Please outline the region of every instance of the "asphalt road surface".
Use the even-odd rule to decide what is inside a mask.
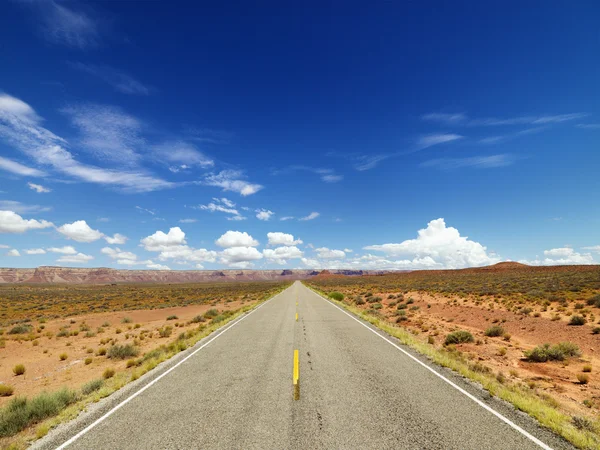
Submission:
[[[239,321],[227,326],[222,334],[209,336],[182,362],[143,391],[109,399],[103,410],[92,412],[60,428],[35,445],[39,448],[55,448],[65,444],[68,449],[346,449],[512,449],[571,448],[566,442],[540,427],[532,420],[444,369],[432,367],[446,379],[437,375],[395,345],[393,340],[356,319],[297,282],[291,287]],[[294,401],[292,381],[294,349],[299,349],[300,399]]]

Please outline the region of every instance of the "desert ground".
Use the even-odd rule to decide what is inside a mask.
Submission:
[[[556,401],[557,407],[570,414],[595,419],[600,411],[600,290],[600,268],[596,266],[560,267],[547,268],[523,266],[515,263],[503,263],[489,268],[452,271],[427,271],[356,278],[342,277],[325,273],[311,280],[308,284],[329,294],[336,292],[343,294],[345,303],[408,330],[424,343],[449,351],[471,362],[471,366],[482,372],[493,374],[503,383],[519,383],[543,397]],[[539,346],[564,342],[575,344],[578,356],[566,356],[555,361],[535,362],[535,356],[527,358],[526,353]],[[461,330],[469,332],[473,337],[472,342],[446,343],[447,335]]]

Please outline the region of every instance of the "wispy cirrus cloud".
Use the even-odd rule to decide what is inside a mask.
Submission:
[[[440,123],[446,125],[479,126],[500,126],[523,125],[545,125],[561,123],[580,119],[588,115],[584,113],[576,113],[552,115],[541,115],[519,116],[508,118],[495,118],[491,117],[485,118],[471,118],[463,113],[429,113],[421,116],[422,120]]]
[[[196,183],[199,184],[223,188],[223,191],[230,191],[238,193],[243,196],[247,196],[252,195],[264,188],[262,185],[249,182],[243,179],[246,177],[242,171],[238,170],[226,169],[228,170],[223,170],[217,173],[212,173],[204,177],[204,179]]]
[[[17,175],[26,176],[41,177],[47,175],[43,171],[33,168],[24,165],[20,163],[0,156],[0,169],[10,172]]]
[[[314,167],[302,165],[293,165],[280,169],[275,169],[270,172],[274,175],[279,175],[299,171],[310,172],[318,175],[321,179],[323,181],[327,183],[335,183],[343,180],[343,176],[335,173],[334,169],[326,168]]]
[[[303,221],[308,221],[313,220],[319,217],[321,213],[317,212],[311,212],[311,213],[304,217],[298,219],[298,220]]]
[[[579,123],[581,124],[576,124],[576,126],[577,128],[594,130],[600,130],[600,123]]]
[[[21,1],[22,4],[29,6],[39,15],[41,22],[41,35],[49,42],[55,44],[62,45],[83,50],[99,46],[100,40],[99,25],[98,21],[82,10],[71,8],[72,4],[66,5],[65,2],[59,2],[52,0],[32,0],[30,1]]]
[[[508,166],[514,163],[515,159],[511,154],[500,154],[498,155],[482,156],[459,158],[440,158],[427,161],[420,164],[421,167],[431,167],[446,170],[458,169],[467,167],[484,168],[495,168]]]
[[[88,74],[101,80],[111,86],[115,90],[124,94],[137,95],[149,95],[156,90],[155,88],[144,84],[127,73],[106,65],[101,65],[87,64],[80,62],[68,62],[69,66],[77,70]]]
[[[53,208],[44,206],[36,205],[32,205],[24,204],[20,202],[11,200],[0,200],[0,210],[9,210],[20,214],[27,213],[31,213],[48,212]]]
[[[213,198],[213,201],[205,205],[192,206],[192,208],[197,209],[208,211],[212,213],[217,212],[221,212],[230,215],[227,220],[232,220],[236,221],[245,220],[247,217],[242,216],[239,211],[235,208],[236,204],[228,199],[226,198]]]

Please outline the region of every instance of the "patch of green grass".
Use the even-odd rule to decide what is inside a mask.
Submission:
[[[22,397],[18,397],[10,401],[5,407],[0,410],[0,437],[4,437],[11,436],[32,425],[57,414],[67,406],[77,400],[77,396],[75,392],[65,388],[59,391],[52,393],[48,393],[44,392],[31,399]]]
[[[335,300],[341,301],[344,299],[345,295],[339,292],[335,291],[330,293],[329,292],[329,297]]]

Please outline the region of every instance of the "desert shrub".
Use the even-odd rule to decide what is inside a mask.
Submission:
[[[597,294],[586,301],[587,305],[598,307],[600,308],[600,294]]]
[[[177,320],[178,318],[178,316],[176,315],[171,315],[169,316],[168,316],[166,320]]]
[[[99,356],[103,356],[107,354],[107,352],[106,348],[102,348],[104,347],[98,349],[97,354]]]
[[[341,293],[336,291],[337,292],[333,292],[329,293],[329,297],[335,300],[342,301],[344,298],[344,294]]]
[[[407,305],[414,303],[414,300],[411,296],[406,302]]]
[[[24,365],[22,364],[18,364],[13,367],[13,373],[17,376],[23,375],[25,373],[26,369]]]
[[[88,357],[84,360],[85,365],[88,365],[92,363],[93,359],[94,358]]]
[[[59,356],[60,361],[63,361],[67,359],[68,357],[69,356],[65,353],[61,353]]]
[[[504,335],[505,331],[504,330],[501,326],[496,325],[488,328],[485,331],[485,336],[492,337],[496,337]]]
[[[121,345],[116,344],[116,345],[111,346],[108,352],[108,358],[115,359],[125,359],[135,357],[139,354],[139,348],[132,345],[131,344]]]
[[[5,437],[14,435],[29,426],[39,422],[49,417],[55,416],[67,406],[76,401],[77,397],[76,393],[65,388],[65,389],[52,393],[43,392],[30,400],[23,397],[18,397],[10,401],[0,412],[0,437]]]
[[[592,366],[590,364],[586,364],[585,366],[584,364],[582,371],[585,372],[591,372],[592,370]]]
[[[104,383],[103,379],[95,379],[83,385],[81,389],[81,393],[84,395],[88,395],[98,390],[102,387]]]
[[[594,327],[592,331],[592,334],[600,334],[600,327]]]
[[[4,397],[13,395],[14,389],[12,386],[4,384],[0,384],[0,396]]]
[[[213,318],[211,323],[219,323],[225,320],[226,318],[226,316],[221,314]]]
[[[401,303],[397,305],[397,310],[402,310],[407,308],[407,304]]]
[[[568,342],[564,342],[551,346],[550,344],[546,344],[537,347],[532,350],[524,352],[525,359],[531,362],[562,361],[569,357],[573,357],[582,355],[579,349],[575,344]]]
[[[595,432],[595,428],[593,422],[586,418],[585,417],[573,416],[572,418],[572,422],[575,427],[580,430],[584,430],[592,432]]]
[[[168,326],[158,330],[159,334],[160,337],[163,338],[168,337],[171,335],[173,327]]]
[[[360,296],[357,296],[355,299],[355,304],[358,305],[364,305],[366,303],[364,299]]]
[[[577,378],[580,384],[587,384],[589,381],[589,377],[587,374],[583,373],[579,373],[578,375],[577,373]]]
[[[128,317],[123,317],[121,321],[124,324],[131,323],[132,321],[132,319]]]
[[[193,323],[201,323],[206,321],[206,320],[202,315],[198,315],[193,318],[192,318],[190,322]]]
[[[111,368],[107,368],[103,373],[103,378],[106,379],[112,378],[115,374],[115,370]]]
[[[31,325],[22,324],[14,326],[11,330],[9,330],[8,334],[24,334],[32,332],[33,328]]]
[[[445,345],[454,344],[466,343],[470,342],[474,342],[474,337],[470,332],[463,330],[458,330],[447,335],[445,341]]]
[[[219,314],[217,309],[211,308],[213,309],[209,309],[204,315],[205,318],[211,318],[215,317]]]
[[[371,308],[377,310],[379,310],[383,308],[383,305],[380,303],[375,303],[371,305]]]
[[[501,356],[505,356],[507,352],[507,351],[506,347],[502,347],[498,348],[498,355]]]
[[[573,315],[575,316],[572,316],[569,322],[569,325],[578,326],[584,325],[586,322],[585,318],[581,316],[577,315]]]

